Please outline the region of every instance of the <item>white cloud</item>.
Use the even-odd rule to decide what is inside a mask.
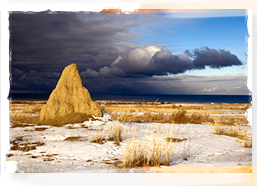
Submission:
[[[90,69],[87,69],[87,70],[80,73],[82,77],[98,77],[99,75],[99,73],[94,70]]]
[[[213,87],[215,88],[208,88],[210,89],[206,88],[201,91],[203,92],[217,92],[215,91],[220,89],[217,87]]]
[[[108,77],[112,75],[111,74],[110,71],[111,73],[111,68],[104,66],[106,67],[102,67],[99,71],[99,74],[104,77]]]

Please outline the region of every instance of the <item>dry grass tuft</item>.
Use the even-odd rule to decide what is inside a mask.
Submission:
[[[120,142],[124,139],[125,129],[124,125],[118,122],[117,121],[113,127],[112,125],[107,128],[107,133],[109,142],[110,141],[115,141],[113,142],[117,145],[120,145]]]
[[[184,110],[180,111],[177,112],[172,114],[172,118],[174,122],[175,123],[179,124],[183,124],[187,122],[188,118],[186,116],[186,111]]]
[[[182,139],[171,137],[167,137],[165,138],[167,142],[175,142],[173,143],[181,142],[186,140],[188,139]]]
[[[104,131],[100,132],[95,132],[95,133],[91,140],[89,140],[93,143],[96,143],[103,144],[105,140],[114,141],[114,144],[119,145],[120,145],[120,142],[124,140],[126,128],[122,123],[116,122],[115,125],[109,125]]]
[[[232,128],[228,128],[224,133],[226,135],[233,137],[238,137],[240,140],[243,136],[239,133],[238,127],[230,127]]]
[[[89,141],[93,143],[104,144],[105,139],[104,134],[103,132],[99,133],[101,132],[95,132],[95,134],[91,140]]]
[[[252,148],[252,136],[248,134],[247,133],[247,132],[239,130],[239,127],[237,126],[232,126],[228,128],[225,128],[226,125],[223,125],[222,120],[222,119],[218,120],[215,120],[215,124],[214,126],[210,124],[210,125],[214,130],[215,131],[214,133],[218,135],[224,135],[232,137],[236,137],[238,142],[242,142],[239,140],[243,140],[242,145],[243,147],[247,147]],[[249,141],[249,145],[248,143]]]
[[[126,140],[124,146],[123,145],[122,163],[122,167],[126,168],[142,166],[149,166],[170,165],[171,157],[174,151],[174,147],[173,143],[167,142],[165,136],[166,135],[160,136],[160,131],[157,127],[157,131],[151,131],[151,140],[149,141],[145,140],[147,139],[139,140],[141,139],[136,140],[136,130],[133,130],[133,136],[131,140]]]
[[[242,140],[244,141],[241,141],[243,149],[244,148],[252,148],[252,137],[250,136],[246,137]]]
[[[23,171],[25,172],[23,173],[52,173],[68,171],[71,166],[71,165],[67,163],[63,165],[59,164],[58,163],[54,161],[51,165],[48,164],[42,165],[43,163],[44,162],[56,160],[50,157],[48,157],[46,158],[41,160],[40,164],[36,163],[36,159],[32,160],[32,156],[31,158],[27,160],[26,164]],[[18,171],[22,171],[19,169],[21,168],[19,164],[18,166]]]
[[[197,124],[208,123],[206,122],[211,123],[215,122],[214,121],[208,114],[186,114],[188,113],[184,110],[177,112],[172,114],[173,119],[173,123],[180,124],[192,123]]]
[[[83,138],[80,136],[70,136],[72,137],[68,137],[63,140],[65,141],[83,141]]]
[[[245,140],[243,140],[242,145],[243,148],[246,148],[247,146],[247,141]]]
[[[214,123],[213,117],[212,119],[208,114],[200,115],[202,114],[192,114],[190,118],[189,116],[189,121],[186,122],[189,123],[200,124],[207,123]]]
[[[44,131],[49,128],[46,127],[37,127],[36,126],[35,131]]]
[[[224,134],[224,129],[220,120],[214,120],[214,127],[211,123],[210,126],[214,129],[215,133],[215,134],[220,135]]]
[[[213,127],[212,125],[210,126],[214,129],[215,133],[215,134],[220,135],[228,135],[226,136],[236,137],[243,140],[247,140],[250,138],[246,135],[248,134],[245,134],[241,131],[239,130],[238,126],[226,128],[224,126],[220,121],[215,120],[215,124]]]

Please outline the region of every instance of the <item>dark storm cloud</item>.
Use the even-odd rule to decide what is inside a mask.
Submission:
[[[21,59],[23,64],[35,63],[40,64],[47,64],[57,66],[63,63],[69,64],[71,61],[82,62],[88,62],[82,64],[90,66],[94,64],[96,68],[99,66],[98,62],[101,62],[100,66],[105,63],[108,64],[108,60],[115,58],[118,56],[113,57],[113,54],[122,53],[122,48],[120,49],[118,44],[114,44],[115,40],[134,38],[138,35],[133,33],[129,33],[126,29],[131,26],[138,24],[139,23],[123,16],[118,16],[114,14],[77,14],[73,13],[51,14],[42,13],[32,14],[20,14],[12,13],[10,17],[11,47],[12,51],[12,60],[14,63]]]
[[[155,46],[149,46],[145,48],[138,48],[134,49],[123,56],[119,56],[110,66],[105,66],[100,69],[98,75],[105,77],[119,76],[120,77],[140,77],[158,75],[177,74],[186,72],[187,70],[200,69],[204,69],[207,65],[211,68],[219,68],[231,66],[236,65],[242,65],[242,63],[236,56],[232,54],[228,51],[222,50],[209,49],[208,47],[201,49],[195,49],[194,52],[187,51],[182,55],[174,55],[168,50]],[[96,70],[94,73],[97,74]]]
[[[47,12],[35,13],[20,13],[14,12],[10,14],[10,38],[11,60],[11,89],[16,89],[16,84],[25,84],[29,87],[37,86],[36,79],[31,79],[19,79],[20,76],[25,75],[26,77],[33,75],[31,71],[37,72],[45,85],[50,78],[57,80],[59,78],[52,74],[60,74],[64,67],[72,63],[78,64],[80,71],[85,73],[81,77],[93,77],[97,76],[94,70],[98,70],[106,65],[110,65],[119,55],[124,53],[135,46],[126,40],[134,41],[132,40],[140,35],[129,31],[129,28],[141,23],[141,22],[151,18],[151,16],[141,16],[136,19],[137,15],[100,14],[94,13],[51,13]],[[56,85],[51,83],[47,91],[51,90]],[[91,70],[86,70],[90,68]]]
[[[219,68],[231,66],[236,65],[242,65],[242,63],[236,56],[232,54],[228,51],[223,50],[219,50],[211,49],[207,47],[206,47],[202,49],[195,49],[192,55],[188,50],[187,53],[196,58],[193,61],[194,66],[198,69],[204,69],[206,65],[212,68]]]

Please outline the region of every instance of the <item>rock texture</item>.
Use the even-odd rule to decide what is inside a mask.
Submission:
[[[52,120],[60,118],[64,118],[66,116],[78,113],[87,115],[102,116],[101,108],[98,103],[94,102],[91,97],[89,91],[85,88],[84,88],[78,68],[76,64],[71,64],[64,69],[55,89],[52,92],[46,104],[42,108],[40,114],[40,121]]]

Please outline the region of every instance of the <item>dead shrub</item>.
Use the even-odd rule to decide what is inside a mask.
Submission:
[[[109,141],[115,141],[113,142],[117,145],[120,145],[120,142],[124,139],[125,129],[124,125],[118,122],[117,121],[113,127],[113,125],[109,126],[107,130],[108,138]]]
[[[136,141],[136,136],[138,136],[137,131],[132,129],[133,131],[132,136],[133,136],[131,140],[126,140],[124,146],[123,145],[122,162],[122,167],[126,168],[142,166],[155,166],[166,165],[166,166],[170,165],[171,157],[174,151],[174,147],[173,143],[167,142],[165,138],[165,135],[160,136],[160,128],[154,129],[153,127],[153,131],[150,132],[151,136],[151,140],[147,142],[145,138],[142,139],[144,140],[137,139]]]
[[[223,120],[221,119],[219,120],[215,120],[215,125],[213,126],[212,124],[211,126],[214,130],[216,135],[224,135],[232,137],[234,137],[238,138],[237,141],[243,140],[243,147],[252,147],[252,137],[248,135],[242,131],[239,130],[238,126],[227,128],[225,128],[221,121]],[[249,145],[246,144],[248,144],[247,141],[249,141]],[[241,140],[238,140],[239,139]]]
[[[242,145],[243,148],[246,148],[247,146],[247,141],[245,140],[243,140]]]
[[[249,137],[249,139],[246,139],[242,141],[242,147],[245,148],[252,148],[252,137]]]
[[[155,166],[166,165],[166,166],[170,165],[170,163],[172,152],[171,145],[168,145],[168,143],[161,143],[160,141],[156,140],[151,143],[146,141],[140,142],[133,141],[126,143],[123,153],[123,164],[122,166],[126,168],[132,167],[143,166]]]
[[[223,133],[225,134],[232,137],[239,137],[240,135],[237,127],[230,127],[232,128],[228,128],[226,131],[226,132]]]
[[[105,140],[104,134],[99,132],[95,132],[94,136],[93,137],[93,138],[89,141],[93,143],[104,144],[104,140]]]
[[[205,123],[214,123],[214,121],[210,116],[206,114],[205,115],[195,114],[190,115],[192,116],[188,116],[189,119],[188,120],[189,122],[188,123],[200,124]]]
[[[64,141],[83,141],[83,138],[79,136],[72,136],[65,138]]]
[[[34,129],[36,130],[34,131],[44,131],[49,128],[45,127],[38,127]]]
[[[174,143],[185,141],[183,140],[188,140],[186,139],[182,139],[171,137],[167,137],[165,138],[167,142],[176,142]]]
[[[67,129],[75,129],[75,127],[71,125],[66,126]]]
[[[174,113],[172,114],[174,122],[174,123],[178,124],[182,124],[186,123],[186,119],[187,121],[186,116],[186,112],[187,111],[183,110],[176,113]]]
[[[215,132],[215,134],[221,135],[224,134],[224,127],[222,125],[221,121],[215,120],[214,121],[215,125],[213,126],[211,125]]]

